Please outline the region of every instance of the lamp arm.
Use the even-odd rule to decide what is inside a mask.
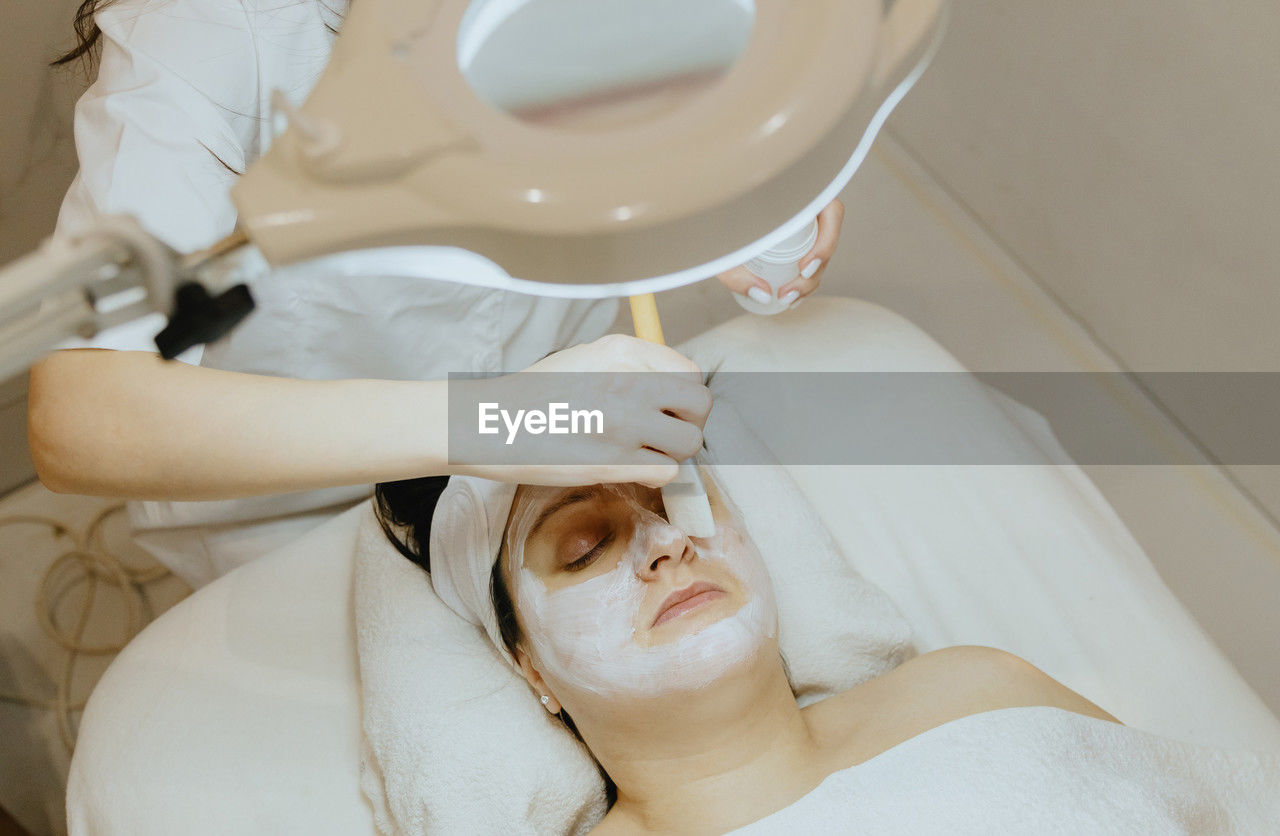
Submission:
[[[213,298],[193,279],[181,256],[142,228],[134,217],[108,215],[82,235],[48,237],[36,250],[0,268],[0,381],[21,373],[69,337],[92,337],[101,331],[160,311],[170,317],[169,326],[156,338],[160,353],[169,359],[194,344],[214,340],[242,318],[253,306],[246,287],[238,285]]]

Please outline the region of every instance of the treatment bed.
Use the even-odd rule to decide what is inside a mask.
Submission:
[[[1056,464],[1064,454],[1040,416],[996,395],[1008,423],[998,431],[1044,450],[1042,465],[788,465],[788,470],[856,570],[885,591],[909,622],[919,652],[956,644],[990,645],[1019,654],[1132,726],[1188,742],[1259,751],[1280,751],[1280,725],[1172,595],[1115,513],[1078,467]],[[68,787],[68,821],[71,834],[374,834],[373,814],[360,789],[361,701],[353,617],[353,557],[362,503],[280,549],[217,580],[164,614],[121,653],[95,689],[83,716]],[[848,299],[817,299],[781,318],[743,317],[715,328],[681,348],[706,371],[959,371],[958,363],[921,331],[885,309]],[[789,405],[751,402],[749,393],[717,392],[717,397],[741,397],[740,412],[773,427]]]

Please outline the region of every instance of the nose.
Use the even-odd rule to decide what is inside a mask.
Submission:
[[[689,562],[695,555],[695,549],[688,536],[676,527],[664,522],[657,530],[651,530],[648,534],[650,541],[637,569],[637,573],[642,580],[650,581],[656,578],[664,563],[670,563],[668,570],[677,564]]]

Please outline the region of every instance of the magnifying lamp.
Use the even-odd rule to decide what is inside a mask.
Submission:
[[[947,8],[945,0],[359,0],[353,2],[328,65],[305,104],[294,110],[278,95],[284,131],[231,190],[241,223],[232,237],[199,254],[175,254],[128,217],[112,218],[77,239],[48,238],[39,250],[0,269],[0,378],[17,373],[68,336],[87,336],[160,310],[171,318],[157,345],[166,358],[227,332],[253,305],[246,287],[279,265],[314,260],[333,274],[425,277],[550,296],[589,298],[650,293],[702,280],[741,264],[802,231],[849,182],[891,110],[921,74],[939,43]],[[491,268],[452,273],[423,255],[430,244],[469,249]]]
[[[270,264],[282,264],[342,251],[343,268],[414,273],[413,245],[458,246],[491,260],[500,270],[456,279],[540,295],[586,298],[652,293],[701,280],[744,263],[805,227],[848,184],[892,108],[922,72],[941,32],[945,8],[942,0],[355,0],[325,72],[302,107],[286,115],[290,126],[232,190],[242,230]]]
[[[848,184],[888,113],[918,76],[936,44],[942,17],[942,0],[629,0],[360,0],[353,4],[326,70],[300,110],[285,109],[289,128],[232,189],[242,230],[270,263],[325,257],[329,270],[420,276],[422,245],[461,246],[501,268],[462,276],[428,275],[541,295],[584,298],[630,295],[637,337],[663,342],[653,293],[706,278],[745,262],[801,231]],[[670,521],[693,536],[712,536],[716,529],[698,472],[688,461],[662,495]]]

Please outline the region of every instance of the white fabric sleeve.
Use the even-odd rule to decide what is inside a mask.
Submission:
[[[102,214],[133,214],[147,230],[179,251],[199,250],[233,231],[236,215],[228,190],[246,166],[259,129],[257,54],[246,11],[238,0],[123,0],[103,8],[95,18],[102,32],[102,52],[97,78],[75,105],[74,134],[80,168],[61,206],[56,229],[57,235],[75,235],[92,226]],[[77,346],[155,350],[152,339],[165,320],[159,314],[104,332],[89,340],[70,340],[61,347]]]

